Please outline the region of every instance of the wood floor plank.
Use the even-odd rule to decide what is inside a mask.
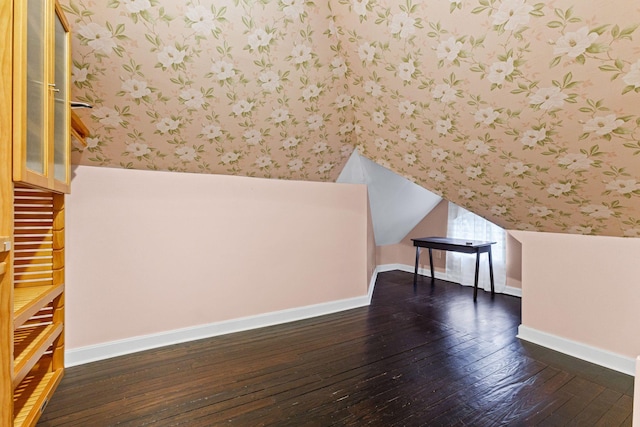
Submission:
[[[379,274],[371,306],[286,324],[180,344],[70,368],[40,420],[38,426],[215,426],[219,425],[246,426],[489,426],[508,425],[521,426],[586,425],[630,426],[633,378],[520,340],[515,337],[520,320],[520,302],[517,298],[480,292],[477,303],[473,303],[473,289],[442,281],[421,280],[414,289],[411,274],[394,271]]]

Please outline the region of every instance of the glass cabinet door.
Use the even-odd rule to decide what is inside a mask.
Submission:
[[[47,40],[45,36],[47,11],[44,0],[29,0],[27,8],[27,22],[26,95],[26,169],[40,175],[46,175],[46,122],[45,118],[48,95],[45,49]]]
[[[54,151],[53,156],[54,178],[57,186],[68,186],[70,169],[69,161],[70,149],[70,97],[69,93],[70,65],[69,51],[70,35],[68,28],[56,3],[56,10],[54,23],[55,35],[55,54],[54,79],[55,83],[54,96]],[[60,188],[66,192],[68,188]]]
[[[58,2],[54,0],[25,0],[14,2],[14,59],[13,78],[14,86],[13,175],[14,181],[57,192],[69,193],[70,174],[70,36],[68,23]]]

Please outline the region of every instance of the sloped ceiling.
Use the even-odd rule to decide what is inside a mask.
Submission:
[[[81,164],[315,180],[335,180],[355,144],[365,156],[505,228],[619,236],[640,237],[640,47],[640,5],[634,0],[610,2],[557,0],[541,3],[525,0],[344,1],[316,2],[294,0],[169,2],[138,0],[100,2],[71,0],[64,4],[74,35],[74,97],[96,105],[90,113],[82,112],[93,132],[87,149],[75,153],[74,161]]]

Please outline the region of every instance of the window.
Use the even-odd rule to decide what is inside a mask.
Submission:
[[[497,242],[492,248],[492,253],[495,288],[495,292],[503,292],[506,286],[506,234],[505,230],[479,216],[472,213],[452,203],[449,203],[447,236],[453,238],[487,241],[493,241]],[[446,280],[473,287],[476,260],[474,255],[454,252],[446,252]],[[490,279],[486,253],[481,255],[478,287],[490,291]]]

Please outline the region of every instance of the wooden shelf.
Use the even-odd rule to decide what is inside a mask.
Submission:
[[[47,324],[17,329],[14,333],[14,377],[13,382],[15,388],[19,385],[55,340],[61,333],[63,328],[62,324]]]
[[[30,372],[14,391],[14,427],[34,426],[40,417],[50,398],[53,392],[61,380],[63,373],[62,369],[52,372],[48,372],[48,366],[44,363],[40,363],[34,370]]]
[[[86,137],[90,134],[88,129],[72,108],[71,113],[71,133],[72,137],[76,139],[82,147],[87,147]]]
[[[23,325],[29,318],[35,314],[44,306],[62,293],[64,289],[64,284],[58,285],[41,286],[23,287],[16,287],[14,290],[14,330]]]

